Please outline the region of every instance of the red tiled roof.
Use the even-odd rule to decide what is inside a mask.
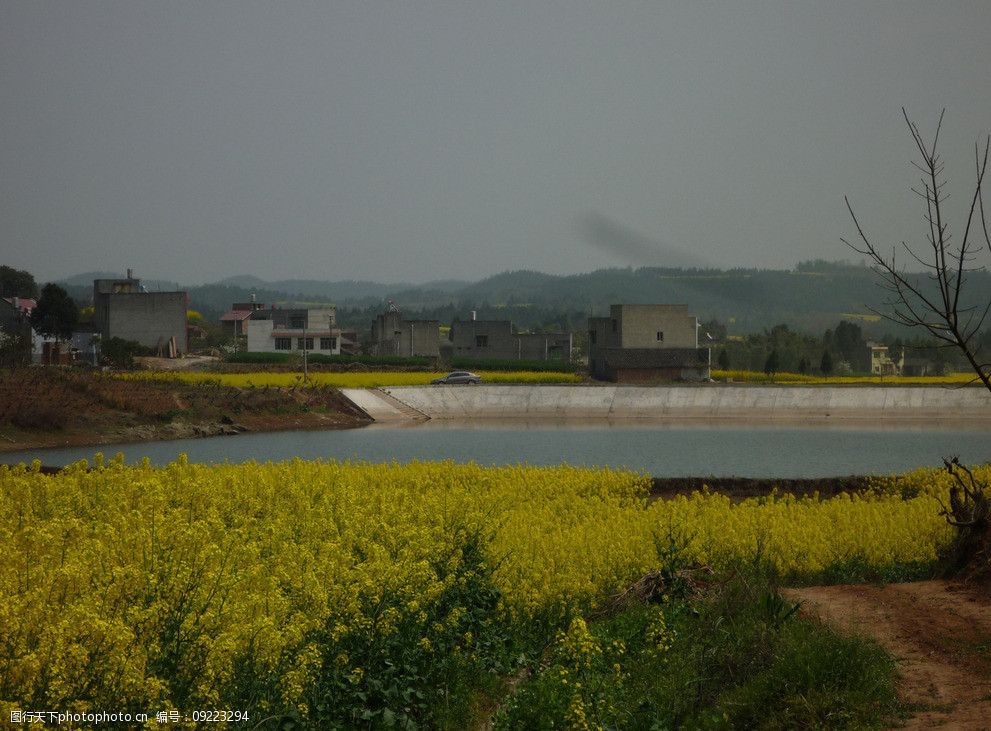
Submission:
[[[252,311],[248,310],[230,310],[222,315],[220,318],[220,322],[231,322],[242,321],[250,318]]]
[[[28,314],[37,306],[36,300],[31,298],[18,298],[18,307],[23,313]],[[13,297],[3,298],[7,303],[13,305]]]

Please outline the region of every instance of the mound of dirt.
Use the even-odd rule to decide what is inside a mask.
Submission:
[[[369,418],[333,388],[240,388],[208,384],[194,385],[173,381],[126,380],[95,372],[53,368],[30,368],[0,372],[0,451],[53,446],[84,446],[136,440],[170,439],[236,433],[242,431],[269,431],[289,429],[351,427],[367,423]]]

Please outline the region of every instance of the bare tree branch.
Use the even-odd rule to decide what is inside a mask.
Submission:
[[[927,144],[919,128],[902,107],[903,116],[922,161],[912,163],[923,175],[920,187],[911,190],[926,202],[923,218],[927,225],[928,256],[921,254],[902,241],[902,247],[935,284],[935,295],[923,290],[925,280],[910,276],[898,265],[894,249],[889,257],[866,234],[847,196],[844,200],[858,234],[858,244],[841,239],[850,248],[869,259],[882,287],[891,294],[888,313],[873,311],[891,321],[907,327],[921,327],[936,339],[961,351],[977,378],[991,392],[991,372],[986,364],[979,363],[973,339],[986,320],[991,309],[991,293],[984,293],[987,301],[975,306],[961,307],[961,298],[967,283],[966,273],[984,270],[982,266],[973,266],[977,253],[986,248],[991,251],[991,243],[983,203],[983,183],[991,149],[991,135],[986,139],[982,156],[979,144],[975,145],[976,182],[959,246],[953,246],[949,224],[944,218],[944,206],[949,196],[943,193],[946,182],[943,178],[944,163],[936,151],[946,109],[941,112],[931,144]],[[978,216],[984,244],[975,244],[972,239]]]

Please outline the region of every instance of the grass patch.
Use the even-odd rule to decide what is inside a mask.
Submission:
[[[792,586],[803,586],[853,584],[885,584],[933,579],[938,573],[938,566],[931,561],[896,562],[891,564],[877,565],[872,564],[861,555],[831,564],[820,571],[812,574],[785,576],[782,583]]]
[[[170,423],[178,419],[187,419],[193,417],[193,410],[186,408],[177,408],[158,413],[158,419],[163,422]]]
[[[668,595],[660,604],[642,603],[591,625],[579,619],[558,635],[542,667],[499,711],[496,728],[549,728],[561,726],[637,729],[695,728],[880,728],[901,712],[894,693],[895,662],[878,644],[866,638],[840,635],[820,622],[798,616],[795,607],[779,597],[774,580],[766,571],[737,571],[731,579],[713,583],[699,596]]]
[[[575,365],[564,361],[549,360],[545,361],[539,360],[514,360],[454,358],[450,362],[454,369],[501,371],[565,372],[572,373],[578,369]]]

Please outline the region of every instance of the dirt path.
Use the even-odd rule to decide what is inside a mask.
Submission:
[[[901,679],[899,692],[902,700],[919,710],[899,728],[916,729],[991,729],[991,598],[986,591],[978,591],[962,585],[937,580],[884,586],[847,585],[791,589],[784,592],[791,601],[804,601],[804,611],[816,613],[826,621],[844,630],[865,633],[875,638],[899,659]]]

